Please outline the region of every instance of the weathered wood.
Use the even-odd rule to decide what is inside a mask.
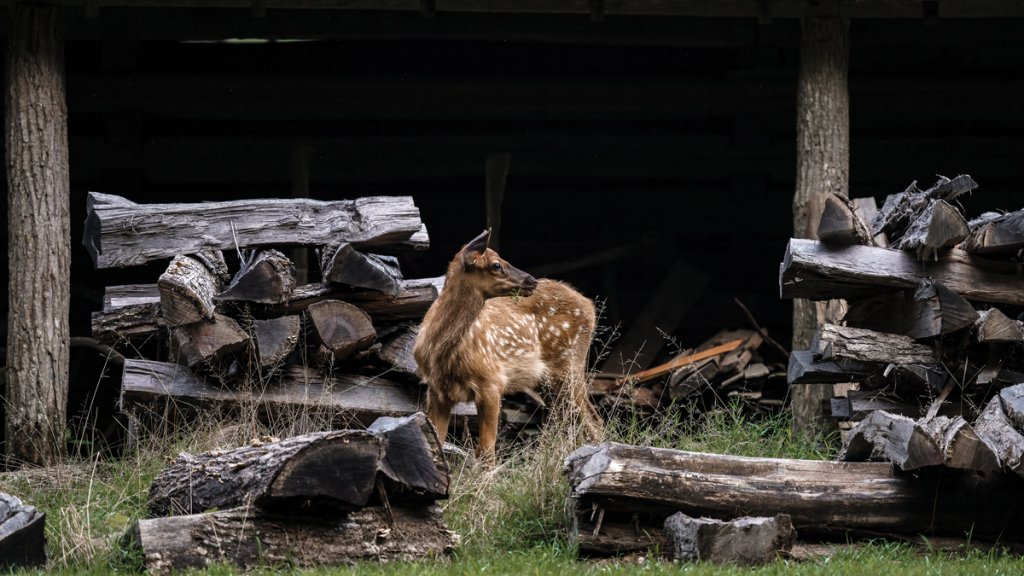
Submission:
[[[337,286],[318,284],[312,284],[298,287],[287,302],[280,306],[270,307],[269,312],[275,314],[293,313],[305,310],[312,304],[330,299],[338,299],[353,303],[368,313],[375,321],[420,320],[438,296],[444,284],[444,277],[403,280],[400,292],[395,297],[376,290],[347,290]]]
[[[913,221],[894,247],[901,250],[914,251],[919,260],[933,260],[941,250],[953,247],[967,237],[969,230],[966,220],[959,210],[945,201],[939,200],[930,203]]]
[[[893,464],[795,460],[728,456],[608,443],[583,446],[566,459],[566,472],[570,486],[569,502],[574,523],[571,535],[583,553],[609,553],[643,549],[661,542],[661,528],[667,515],[679,511],[689,515],[728,519],[743,515],[765,516],[783,513],[791,515],[794,528],[804,536],[828,536],[844,538],[857,533],[890,534],[960,535],[970,531],[977,538],[1015,539],[1024,534],[1019,518],[1024,502],[1013,495],[1024,487],[1024,479],[1011,475],[974,473],[938,467],[920,469],[913,474],[900,473]]]
[[[934,437],[925,430],[917,420],[883,411],[873,411],[850,431],[847,442],[839,456],[839,460],[849,462],[874,460],[892,462],[902,470],[909,471],[928,466],[942,465],[945,460],[944,455]]]
[[[220,278],[200,260],[192,256],[179,255],[172,260],[167,269],[160,277],[157,284],[160,292],[160,311],[165,323],[172,328],[201,321],[213,321],[215,310],[214,296],[220,291],[221,283]]]
[[[257,319],[252,321],[253,335],[255,339],[259,365],[264,369],[270,369],[281,365],[294,351],[300,338],[301,324],[301,318],[297,315],[293,315],[263,320]]]
[[[977,343],[996,343],[1019,342],[1024,341],[1024,325],[1021,321],[1008,318],[999,308],[992,308],[980,312],[974,326]]]
[[[194,368],[223,360],[246,347],[250,340],[250,336],[233,318],[215,313],[211,322],[201,321],[174,328],[171,333],[171,355],[190,368]]]
[[[936,201],[950,202],[963,194],[977,188],[977,183],[968,175],[961,175],[951,179],[941,176],[932,187],[924,191],[919,190],[916,181],[911,183],[904,192],[888,196],[878,213],[873,224],[873,231],[887,233],[889,238],[894,244],[898,243],[925,211]]]
[[[87,217],[85,244],[97,268],[132,266],[156,259],[214,249],[250,248],[265,245],[321,245],[333,241],[343,240],[364,248],[405,242],[422,229],[422,221],[411,197],[364,197],[355,199],[325,202],[306,199],[270,199],[188,204],[140,204],[94,203]],[[190,226],[176,225],[186,220]]]
[[[861,222],[868,226],[869,230],[871,225],[875,220],[879,211],[877,203],[873,196],[853,198],[852,201],[856,215],[860,218]],[[883,232],[879,232],[872,236],[872,245],[880,247],[889,247],[888,236]]]
[[[1024,209],[1005,214],[987,213],[969,223],[970,233],[963,245],[965,250],[972,253],[990,255],[1003,254],[1012,255],[1024,246]]]
[[[817,230],[817,237],[821,242],[838,245],[873,245],[872,235],[866,224],[860,219],[853,204],[848,198],[833,193],[825,197],[824,204]]]
[[[151,337],[161,332],[166,326],[161,313],[159,301],[152,303],[142,303],[122,306],[108,310],[99,311],[91,313],[91,329],[92,337],[102,342],[110,344],[118,343],[127,339],[144,338]]]
[[[103,306],[103,311],[109,311],[128,306],[134,306],[144,304],[158,304],[160,300],[159,287],[155,284],[129,284],[108,286],[104,287]]]
[[[382,340],[380,348],[377,352],[378,359],[392,370],[404,376],[412,378],[418,378],[417,374],[418,368],[412,350],[419,328],[418,324],[406,327],[400,328],[396,333]]]
[[[367,426],[379,417],[413,414],[421,409],[416,392],[381,377],[329,376],[311,374],[298,368],[288,368],[280,382],[258,390],[230,390],[178,364],[129,359],[124,363],[120,405],[126,412],[143,413],[154,410],[162,414],[165,402],[180,410],[210,409],[236,413],[243,405],[269,417],[298,413],[326,413],[334,425],[343,427],[354,422]]]
[[[352,304],[338,300],[326,300],[309,306],[306,312],[313,330],[319,342],[324,345],[334,361],[344,361],[356,353],[371,347],[376,337],[376,332],[369,316],[359,308]]]
[[[379,419],[366,430],[338,430],[312,433],[280,440],[195,455],[184,453],[155,477],[150,490],[148,509],[151,516],[190,514],[214,508],[255,505],[267,511],[288,514],[299,504],[307,508],[305,515],[322,515],[358,509],[378,501],[377,484],[383,480],[387,501],[394,504],[406,502],[430,502],[448,497],[448,472],[437,436],[421,412],[407,417]]]
[[[295,268],[291,260],[279,251],[271,249],[250,250],[245,255],[238,271],[225,289],[214,297],[215,301],[226,301],[274,304],[287,301],[296,286]]]
[[[1000,401],[1004,413],[1015,430],[1024,433],[1024,383],[1020,383],[1015,385],[1006,387],[1000,390],[998,397]]]
[[[44,530],[45,524],[45,514],[38,511],[35,507],[25,504],[17,497],[0,492],[0,570],[7,571],[22,568],[44,567],[46,563],[45,540]]]
[[[670,373],[681,368],[694,365],[704,360],[731,352],[744,343],[744,339],[736,339],[708,349],[678,356],[658,366],[633,374],[626,375],[619,379],[621,384],[645,382]]]
[[[938,364],[934,350],[931,347],[914,342],[910,337],[865,329],[826,324],[821,327],[812,344],[812,350],[816,359],[828,360],[837,359],[851,360],[859,362],[890,364]]]
[[[379,291],[394,297],[402,291],[402,276],[397,259],[393,257],[368,254],[358,251],[347,241],[326,246],[322,252],[321,268],[323,281],[350,286],[356,288],[365,288]]]
[[[997,457],[1000,465],[1003,469],[1012,471],[1019,475],[1024,477],[1024,436],[1016,429],[1004,410],[1000,396],[994,396],[988,403],[979,415],[974,424],[974,430],[979,439],[989,447]]]
[[[920,262],[903,251],[863,246],[832,247],[810,240],[790,239],[780,271],[780,293],[783,298],[808,298],[816,300],[863,297],[887,288],[912,289],[925,277],[941,283],[968,300],[1001,304],[1024,305],[1024,280],[1017,275],[1014,266],[999,266],[992,263],[983,263],[957,250],[951,250],[940,255],[936,261]]]
[[[246,507],[200,514],[138,520],[132,530],[131,545],[141,551],[147,571],[160,574],[207,568],[214,564],[226,562],[247,570],[263,566],[309,568],[331,565],[347,565],[364,561],[405,561],[440,558],[450,553],[458,543],[458,536],[446,528],[440,508],[436,505],[408,508],[376,506],[350,512],[337,517],[308,519],[297,516],[286,520]]]
[[[968,302],[942,284],[925,278],[915,289],[888,292],[863,299],[851,301],[844,320],[848,326],[908,336],[915,339],[923,339],[946,335],[971,326],[979,315]]]
[[[787,556],[797,537],[789,515],[779,514],[772,517],[744,517],[726,521],[704,518],[694,518],[679,512],[665,520],[664,533],[667,541],[669,557],[677,561],[727,563],[753,566],[769,563],[781,556]]]
[[[924,428],[938,443],[944,458],[944,465],[951,468],[989,472],[1001,470],[998,458],[989,445],[983,442],[963,417],[959,416],[951,417],[937,416],[925,419],[921,423]]]
[[[814,350],[794,351],[790,354],[787,372],[787,380],[790,385],[813,384],[822,383],[826,384],[839,383],[863,380],[881,372],[882,368],[876,365],[838,358],[834,360],[814,360]]]

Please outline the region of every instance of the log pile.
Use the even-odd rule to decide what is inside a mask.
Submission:
[[[84,242],[98,268],[134,266],[155,260],[171,259],[155,284],[107,286],[102,310],[92,314],[93,337],[138,358],[138,350],[147,350],[148,358],[128,360],[123,373],[121,408],[139,423],[151,414],[164,421],[169,411],[189,413],[194,408],[256,406],[266,415],[313,406],[330,410],[334,424],[361,422],[364,426],[380,415],[407,415],[423,408],[423,396],[411,351],[418,323],[443,288],[444,278],[407,279],[401,275],[401,260],[427,247],[430,238],[410,197],[372,197],[330,202],[302,199],[241,201],[194,204],[138,204],[117,196],[89,193]],[[291,246],[312,246],[320,251],[320,281],[297,286],[294,265],[284,253]],[[511,399],[503,412],[510,433],[538,424],[542,410],[527,399]],[[469,404],[458,407],[452,426],[466,426],[476,410]],[[155,354],[140,345],[146,341],[159,341]]]
[[[1002,388],[1024,381],[1024,325],[1017,316],[1024,305],[1024,281],[1018,260],[1024,243],[1024,210],[1005,214],[988,213],[968,221],[956,200],[978,186],[969,175],[950,179],[942,177],[931,187],[921,191],[914,182],[903,192],[889,196],[873,217],[865,221],[846,199],[833,198],[822,215],[819,241],[790,239],[780,270],[781,297],[819,300],[846,299],[848,310],[839,325],[821,325],[810,349],[791,353],[787,379],[790,385],[853,383],[853,390],[832,400],[831,411],[846,431],[877,408],[908,417],[959,416],[972,423]],[[950,422],[919,422],[912,440],[933,426],[945,429]],[[903,431],[909,424],[893,420],[886,423]],[[897,463],[907,456],[914,462],[923,455],[893,455]],[[848,449],[848,455],[863,454],[866,449]],[[860,444],[871,434],[866,431],[855,440]],[[939,457],[932,454],[921,462]]]
[[[46,562],[44,525],[45,527],[45,514],[38,511],[35,507],[25,504],[18,498],[12,495],[0,492],[0,571],[12,571],[19,568],[44,567]]]
[[[281,440],[255,441],[250,445],[196,455],[182,454],[153,479],[148,504],[149,518],[137,521],[128,534],[130,545],[140,550],[148,571],[164,573],[207,568],[213,564],[227,562],[246,570],[261,566],[306,567],[349,564],[361,561],[407,560],[444,557],[456,547],[459,537],[446,528],[437,500],[448,497],[449,475],[437,434],[421,412],[405,418],[382,418],[365,430],[338,430],[301,435]]]

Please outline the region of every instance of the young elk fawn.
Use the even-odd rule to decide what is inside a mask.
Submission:
[[[555,396],[568,402],[581,413],[587,435],[595,440],[601,429],[601,419],[587,398],[587,356],[595,325],[595,310],[592,302],[567,285],[553,280],[537,279],[511,265],[486,245],[491,231],[487,230],[462,248],[448,266],[444,290],[425,315],[413,352],[423,379],[428,386],[427,408],[429,417],[442,439],[447,432],[451,411],[457,402],[472,401],[476,404],[480,427],[477,455],[493,459],[502,395],[549,384]]]

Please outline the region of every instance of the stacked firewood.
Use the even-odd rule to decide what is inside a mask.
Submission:
[[[90,193],[84,240],[97,268],[133,266],[160,259],[172,259],[155,284],[108,286],[102,310],[92,314],[93,338],[128,351],[122,378],[121,410],[133,415],[157,413],[163,419],[169,409],[214,408],[232,410],[255,405],[263,415],[314,408],[330,413],[334,426],[358,421],[364,426],[383,415],[406,415],[423,408],[422,393],[411,352],[419,321],[443,288],[444,278],[404,279],[399,260],[426,248],[430,240],[411,197],[373,197],[327,202],[305,199],[240,201],[193,204],[137,204],[113,195]],[[317,248],[321,279],[309,284],[297,284],[295,266],[284,252],[297,246]],[[510,402],[503,414],[514,429],[539,422],[537,407]],[[473,404],[458,406],[452,425],[464,427],[476,416]],[[154,340],[166,342],[139,359],[142,343]]]
[[[361,561],[411,560],[446,556],[458,544],[458,536],[446,528],[437,500],[448,497],[449,474],[436,432],[421,412],[405,418],[382,418],[365,430],[341,430],[313,433],[279,440],[270,438],[254,440],[251,445],[199,454],[182,454],[153,479],[148,504],[149,518],[138,521],[129,532],[129,544],[139,550],[149,572],[169,573],[227,562],[246,570],[261,566],[306,567],[349,564]]]
[[[853,391],[832,400],[832,416],[852,424],[879,410],[914,418],[959,417],[966,422],[928,424],[961,438],[975,433],[963,426],[988,411],[1002,388],[1024,381],[1024,325],[1017,317],[1024,302],[1024,282],[1020,268],[1020,252],[1024,244],[1024,210],[1005,214],[987,213],[968,221],[955,201],[978,185],[967,175],[941,179],[925,191],[912,184],[905,191],[888,197],[881,209],[874,210],[873,202],[851,202],[838,196],[829,198],[821,219],[818,241],[791,239],[779,272],[782,297],[818,300],[846,299],[846,314],[839,323],[822,325],[809,350],[792,352],[787,376],[790,385],[855,383]],[[861,443],[874,433],[862,429],[847,449],[849,459],[866,453]],[[872,425],[889,429],[896,422],[875,414]]]
[[[657,413],[673,405],[701,410],[733,401],[740,401],[758,411],[773,412],[782,408],[785,399],[786,387],[784,366],[768,362],[761,356],[760,349],[765,340],[761,332],[747,329],[721,331],[696,347],[683,350],[664,363],[645,370],[625,375],[599,374],[594,380],[591,393],[598,405],[608,412],[626,408],[647,413]]]

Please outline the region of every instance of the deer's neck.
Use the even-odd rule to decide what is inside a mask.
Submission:
[[[438,356],[448,358],[456,354],[459,346],[485,306],[486,299],[462,278],[463,271],[453,266],[449,269],[443,291],[431,309],[429,321],[425,322],[426,335]]]

